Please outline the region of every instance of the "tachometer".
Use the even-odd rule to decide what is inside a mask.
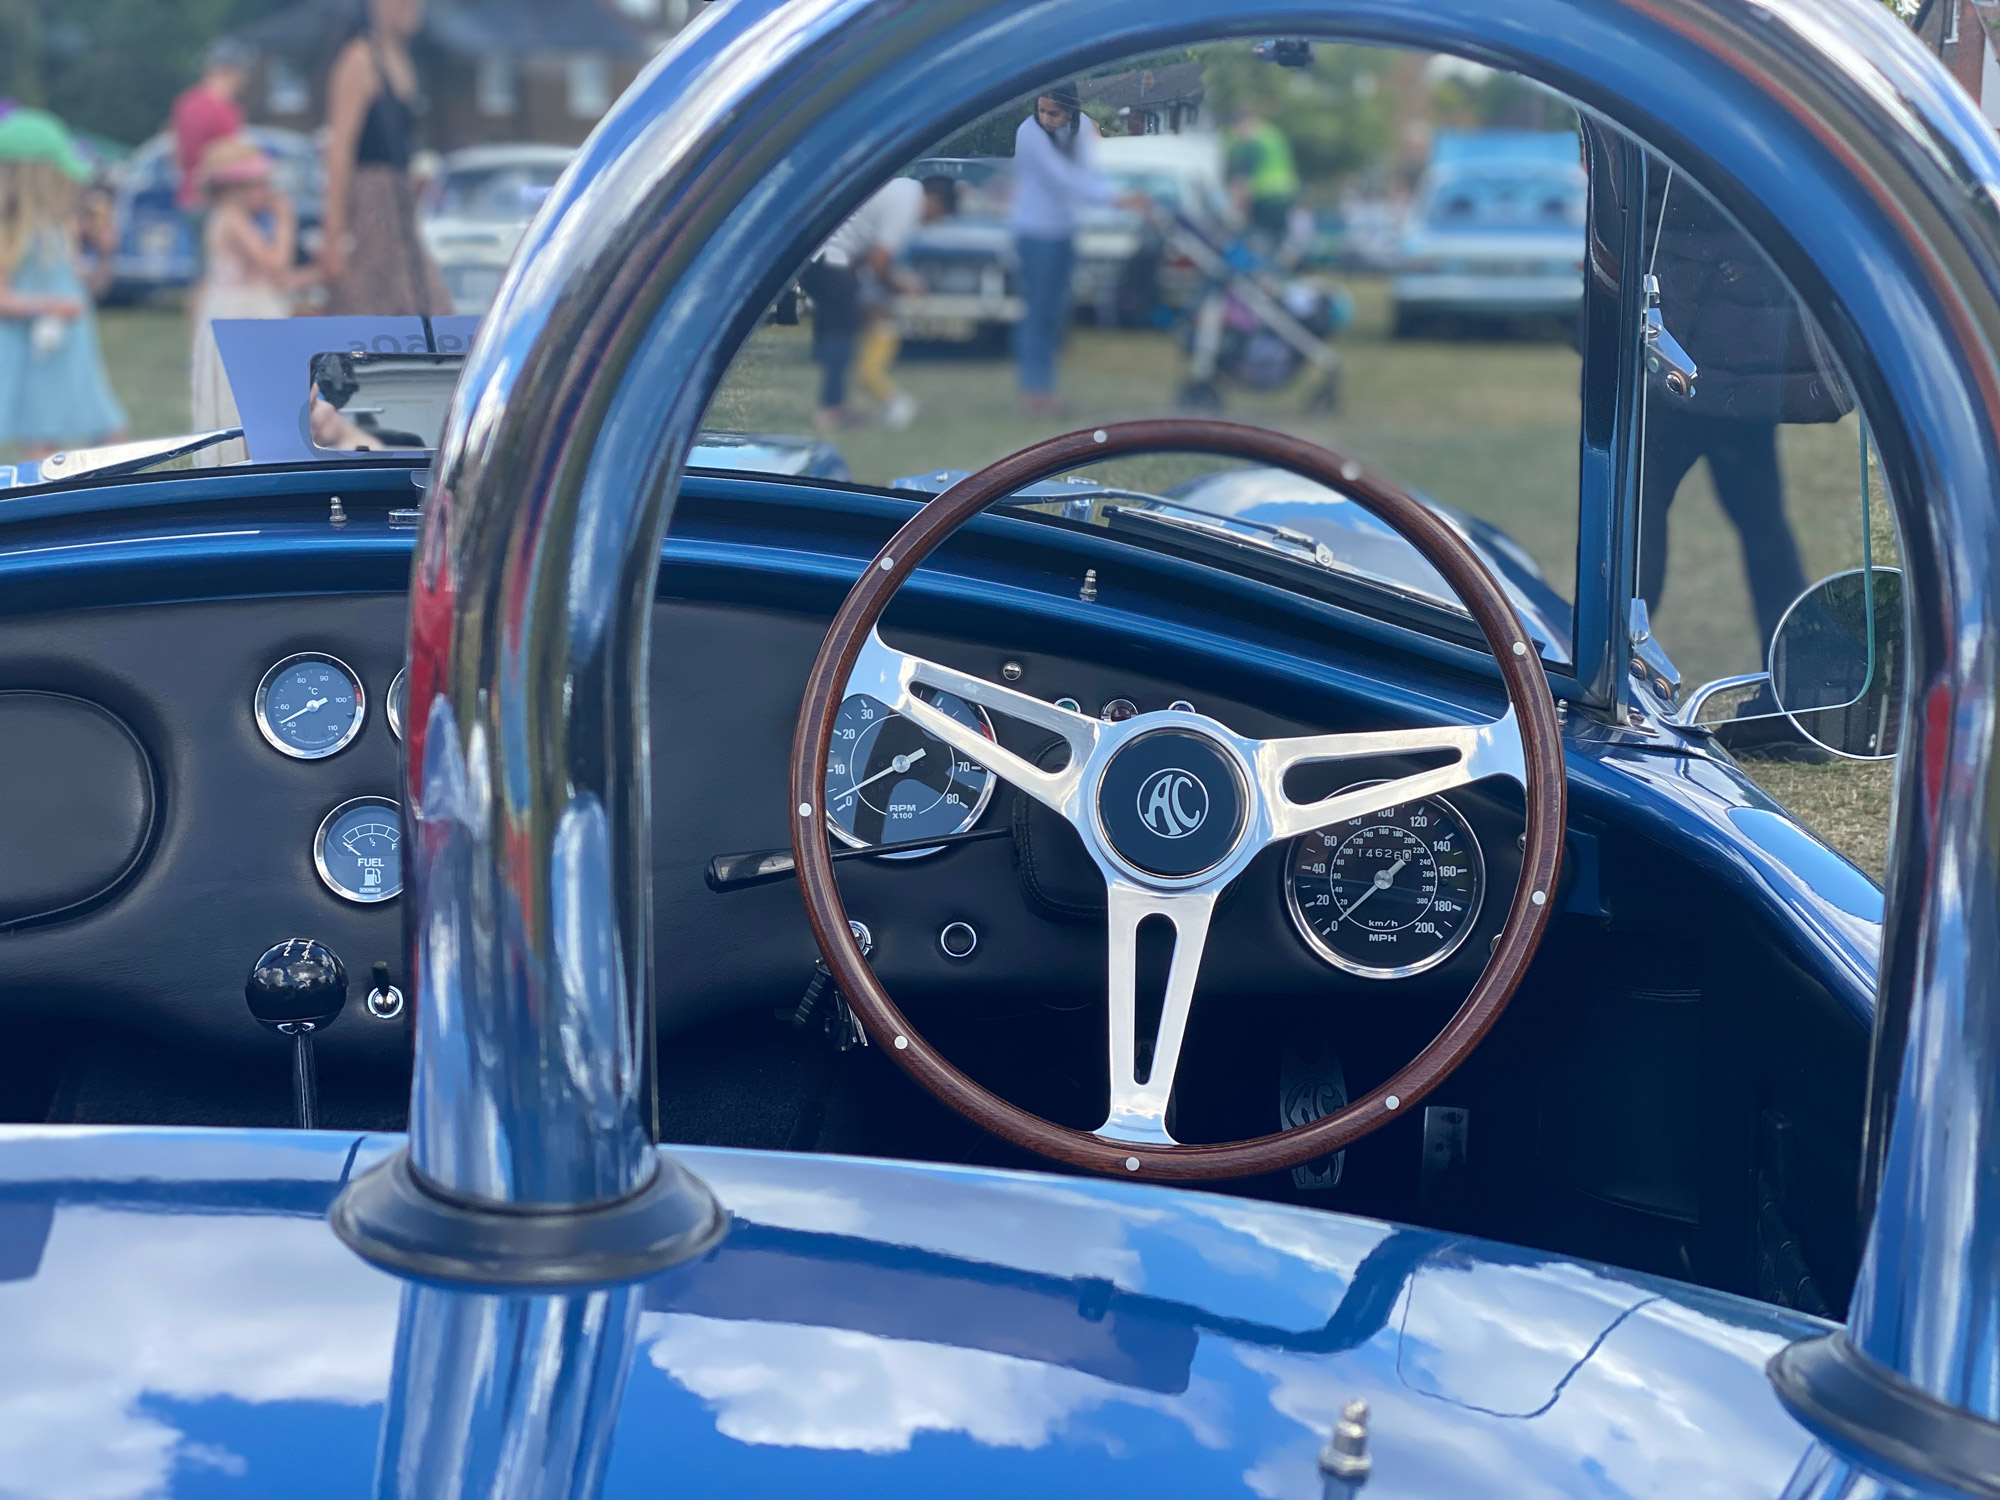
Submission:
[[[1287,905],[1296,928],[1318,955],[1341,969],[1367,978],[1397,978],[1427,970],[1448,958],[1472,931],[1483,897],[1483,855],[1474,833],[1458,811],[1439,796],[1386,808],[1298,838],[1290,850],[1286,877]]]
[[[855,694],[840,705],[825,775],[825,802],[830,829],[844,842],[856,848],[954,834],[972,829],[990,800],[996,783],[994,774],[914,723],[866,695]],[[919,690],[936,708],[992,740],[994,731],[984,710],[952,694]]]

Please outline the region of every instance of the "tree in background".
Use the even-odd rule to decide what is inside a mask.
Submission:
[[[1394,135],[1388,75],[1395,55],[1386,49],[1325,43],[1315,45],[1310,67],[1281,67],[1254,56],[1248,43],[1222,43],[1193,49],[1205,65],[1207,121],[1216,128],[1226,128],[1239,102],[1255,100],[1264,115],[1286,133],[1299,174],[1309,185],[1337,182],[1361,174],[1385,160]]]
[[[1431,69],[1434,79],[1430,95],[1435,122],[1443,128],[1465,130],[1498,129],[1546,131],[1575,130],[1576,112],[1566,100],[1544,87],[1518,75],[1455,59],[1440,58],[1441,67]]]
[[[51,110],[75,129],[90,131],[127,144],[137,144],[164,126],[173,98],[199,74],[202,51],[218,35],[281,6],[290,0],[0,0],[0,92]]]

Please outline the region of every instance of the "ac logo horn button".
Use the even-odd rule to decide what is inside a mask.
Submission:
[[[1107,842],[1129,865],[1153,875],[1178,879],[1200,874],[1222,863],[1234,850],[1244,826],[1248,799],[1237,766],[1220,744],[1197,732],[1173,727],[1142,734],[1120,749],[1107,766],[1098,790],[1098,822]]]
[[[1202,825],[1209,812],[1208,790],[1199,777],[1181,767],[1169,767],[1153,773],[1142,783],[1138,799],[1138,810],[1142,820],[1150,830],[1162,838],[1179,839],[1195,833]]]

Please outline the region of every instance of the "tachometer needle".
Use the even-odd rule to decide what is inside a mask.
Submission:
[[[876,781],[891,775],[905,773],[916,763],[924,758],[927,753],[927,749],[920,749],[906,756],[895,756],[889,766],[857,783],[839,796],[836,800],[843,800]]]
[[[280,728],[306,713],[324,706],[330,699],[312,699],[304,707],[279,721]]]
[[[1369,899],[1378,892],[1389,888],[1396,876],[1409,862],[1410,857],[1405,855],[1389,867],[1376,873],[1368,890],[1342,913],[1343,918],[1352,918],[1355,912]]]

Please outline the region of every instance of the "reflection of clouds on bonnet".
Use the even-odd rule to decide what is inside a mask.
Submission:
[[[1427,1495],[1489,1493],[1503,1474],[1508,1496],[1779,1494],[1807,1445],[1806,1434],[1780,1412],[1763,1372],[1764,1361],[1787,1341],[1783,1334],[1737,1328],[1680,1303],[1580,1265],[1432,1264],[1420,1268],[1387,1326],[1366,1352],[1389,1367],[1371,1396],[1377,1477],[1395,1476],[1398,1492]],[[1355,1388],[1355,1367],[1272,1350],[1239,1348],[1240,1363],[1269,1379],[1271,1406],[1309,1430],[1325,1431]],[[1316,1445],[1303,1434],[1266,1452],[1244,1477],[1251,1490],[1269,1500],[1306,1493],[1316,1471]],[[1718,1455],[1726,1455],[1727,1491],[1716,1491]]]
[[[0,1318],[8,1357],[0,1361],[0,1494],[45,1500],[135,1500],[167,1491],[177,1469],[241,1474],[243,1459],[210,1443],[193,1443],[169,1422],[143,1408],[149,1400],[188,1403],[224,1397],[248,1403],[305,1400],[360,1406],[383,1400],[391,1364],[398,1300],[398,1283],[368,1268],[335,1240],[318,1217],[175,1216],[65,1207],[58,1209],[36,1277],[0,1284]]]
[[[1095,1277],[1134,1291],[1146,1289],[1139,1253],[1127,1243],[1129,1228],[1168,1217],[1159,1208],[1122,1213],[1091,1195],[1023,1176],[996,1193],[992,1176],[909,1164],[893,1169],[808,1157],[766,1158],[722,1152],[689,1159],[736,1217],[776,1228],[865,1237],[988,1264],[999,1264],[1060,1277]]]
[[[1288,1328],[1317,1327],[1336,1305],[1355,1267],[1387,1231],[1380,1224],[1190,1193],[1169,1203],[1110,1183],[1087,1191],[1047,1178],[911,1164],[888,1168],[860,1162],[714,1152],[688,1158],[738,1218],[778,1228],[870,1238],[977,1262],[1070,1279],[1094,1279],[1225,1317],[1241,1317]]]
[[[1656,1297],[1645,1290],[1577,1266],[1555,1263],[1508,1265],[1481,1264],[1440,1249],[1418,1267],[1405,1296],[1398,1359],[1399,1378],[1414,1392],[1501,1417],[1528,1417],[1547,1407],[1623,1320]]]
[[[721,1434],[748,1444],[884,1453],[905,1451],[919,1432],[959,1432],[989,1447],[1038,1448],[1066,1432],[1075,1419],[1104,1405],[1119,1404],[1163,1412],[1181,1420],[1195,1440],[1212,1449],[1227,1445],[1221,1390],[1200,1380],[1178,1398],[1137,1390],[1065,1368],[978,1350],[953,1348],[842,1330],[652,1313],[642,1317],[641,1340],[650,1362],[711,1407]]]

